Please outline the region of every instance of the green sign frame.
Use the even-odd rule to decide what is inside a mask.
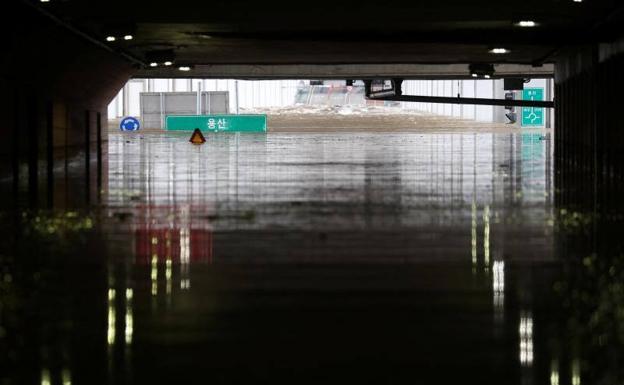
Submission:
[[[165,119],[165,129],[169,131],[192,131],[197,128],[204,132],[249,132],[262,133],[267,132],[267,115],[253,115],[249,114],[241,115],[219,114],[217,115],[167,115]]]
[[[522,118],[521,123],[522,127],[545,127],[545,109],[537,107],[522,107]],[[544,101],[544,88],[525,88],[523,91],[523,100],[527,100]]]

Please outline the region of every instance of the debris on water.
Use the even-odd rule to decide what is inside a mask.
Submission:
[[[241,218],[242,219],[248,220],[250,221],[254,219],[255,217],[255,213],[253,210],[249,210],[245,212],[244,213]]]
[[[129,212],[117,212],[113,214],[114,217],[123,222],[127,220],[131,217],[133,216],[133,214]]]

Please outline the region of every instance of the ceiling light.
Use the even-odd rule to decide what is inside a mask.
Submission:
[[[151,62],[150,65],[150,67],[157,67],[158,65],[159,64],[155,62]]]
[[[491,75],[487,74],[485,75],[484,76],[485,79],[490,79],[491,77]]]
[[[180,66],[179,69],[180,71],[187,72],[191,70],[191,67],[189,66]]]
[[[483,78],[487,76],[491,77],[495,72],[494,66],[492,64],[484,63],[473,63],[469,65],[469,72],[473,78]]]
[[[579,3],[583,1],[584,0],[573,0],[573,2],[575,2]]]
[[[111,42],[117,41],[115,40],[117,39],[113,36],[107,36],[106,39],[106,41]]]
[[[47,3],[51,1],[49,0],[40,0],[40,2],[45,3]]]
[[[537,23],[535,21],[531,20],[521,20],[514,24],[519,27],[529,28],[536,27],[537,25]]]
[[[170,49],[164,50],[155,50],[149,51],[145,53],[145,58],[146,62],[151,63],[157,63],[161,65],[169,66],[176,62],[176,58],[174,50]]]
[[[133,39],[133,35],[125,35],[124,38],[124,40],[131,40]]]
[[[508,49],[504,48],[494,48],[489,51],[489,52],[493,54],[506,54],[510,52]]]

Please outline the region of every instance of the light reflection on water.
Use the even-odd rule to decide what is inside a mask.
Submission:
[[[234,231],[275,231],[280,233],[302,231],[369,233],[367,250],[386,253],[388,244],[406,244],[398,253],[407,254],[409,250],[423,250],[422,258],[463,258],[464,227],[472,223],[471,243],[473,264],[477,264],[476,243],[482,244],[481,265],[488,270],[503,236],[509,258],[527,258],[526,251],[520,256],[512,250],[519,244],[531,243],[536,246],[531,258],[551,258],[549,233],[552,221],[552,176],[550,138],[539,134],[347,134],[208,135],[207,145],[190,148],[180,134],[137,137],[111,136],[107,203],[112,213],[132,212],[135,225],[153,228],[155,222],[164,229],[173,221],[178,232],[183,222],[219,233]],[[323,258],[315,243],[300,252],[308,259]],[[440,254],[436,240],[452,232],[447,250]],[[278,250],[270,250],[271,255],[255,256],[262,260],[279,259]],[[257,245],[272,242],[268,234],[263,238],[250,240]],[[222,255],[237,260],[246,253],[237,249],[235,255]],[[405,233],[418,232],[417,246]],[[521,237],[510,235],[515,231],[525,232]],[[291,239],[293,249],[299,240]],[[431,244],[426,244],[426,238],[434,239]],[[364,251],[360,259],[369,258]]]
[[[144,265],[150,269],[152,312],[163,304],[158,298],[164,295],[166,309],[176,308],[176,296],[182,301],[185,290],[192,293],[191,278],[197,268],[205,274],[205,264],[224,263],[365,263],[369,264],[406,263],[468,262],[472,276],[491,284],[478,290],[490,293],[490,309],[497,338],[508,338],[502,330],[519,324],[517,363],[522,366],[522,383],[533,383],[531,371],[534,358],[531,300],[523,299],[522,309],[506,309],[506,265],[553,261],[552,244],[552,177],[550,137],[539,134],[304,134],[292,135],[248,135],[208,136],[207,145],[192,148],[177,135],[145,136],[140,139],[111,136],[108,205],[112,219],[119,212],[130,212],[129,226],[135,235],[134,262],[139,272]],[[514,283],[512,290],[531,290]],[[512,312],[507,325],[506,311]]]
[[[50,328],[55,311],[71,319],[69,330],[81,340],[81,345],[46,336],[44,343],[70,351],[61,365],[34,359],[37,381],[84,383],[88,372],[98,373],[90,383],[120,383],[293,382],[317,372],[337,383],[355,379],[385,383],[455,383],[469,377],[473,383],[581,383],[583,344],[569,355],[561,304],[552,287],[560,273],[554,251],[550,137],[539,134],[360,134],[341,134],[207,135],[208,144],[194,148],[180,135],[110,136],[108,185],[100,214],[87,249],[103,266],[79,265],[45,267],[71,280],[67,288],[61,279],[39,289],[41,301],[55,301],[60,291],[73,300],[57,308],[41,310],[40,327]],[[93,353],[90,361],[81,360],[87,351]],[[36,352],[39,342],[29,342]]]

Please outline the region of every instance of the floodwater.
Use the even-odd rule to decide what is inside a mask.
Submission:
[[[563,233],[584,226],[585,216],[556,207],[551,135],[547,133],[322,133],[208,136],[204,146],[192,146],[184,134],[110,135],[107,173],[99,201],[87,210],[12,214],[16,235],[3,242],[0,314],[0,384],[356,384],[622,384],[621,354],[622,330],[622,265],[607,265],[607,274],[582,270],[592,266],[592,257],[575,259],[558,251]]]

